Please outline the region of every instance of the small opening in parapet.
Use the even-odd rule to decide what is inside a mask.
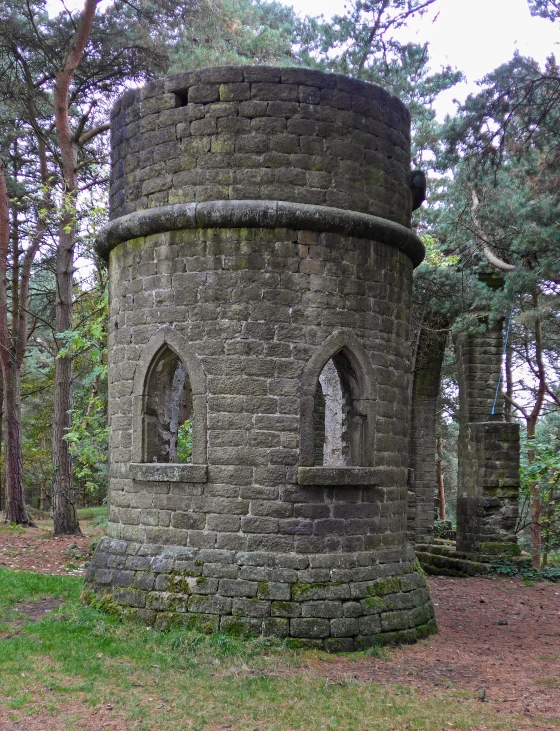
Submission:
[[[188,102],[188,90],[183,92],[175,92],[175,107],[182,107],[187,106]]]
[[[144,446],[144,458],[146,462],[171,463],[192,463],[192,438],[193,406],[192,391],[186,367],[173,350],[165,346],[157,355],[150,369],[146,385],[143,416]]]
[[[359,466],[363,463],[364,427],[364,417],[360,412],[360,398],[358,381],[348,358],[343,352],[339,352],[326,363],[319,377],[316,388],[313,418],[315,465],[336,467],[345,466]]]

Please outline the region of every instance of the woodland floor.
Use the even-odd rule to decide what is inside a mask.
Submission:
[[[439,634],[415,645],[384,651],[378,656],[361,653],[335,656],[314,652],[302,653],[296,664],[276,662],[271,672],[252,671],[247,664],[239,669],[240,674],[268,674],[287,680],[304,674],[308,682],[324,682],[324,687],[377,684],[413,694],[426,701],[450,693],[454,704],[464,703],[481,712],[483,721],[470,729],[501,729],[524,731],[560,729],[560,584],[538,583],[528,587],[521,579],[502,577],[460,579],[430,576],[429,583],[435,605]],[[85,537],[53,538],[47,525],[25,530],[0,530],[0,567],[17,571],[76,576],[82,573],[92,530],[85,524]],[[90,706],[81,708],[78,696],[67,700],[76,729],[125,731],[135,728],[160,729],[158,723],[139,726],[116,716],[106,704],[93,713]],[[27,715],[16,720],[2,704],[2,692],[0,688],[0,731],[46,731],[70,728],[44,713]],[[210,731],[248,729],[262,731],[279,728],[309,730],[337,728],[329,725],[300,724],[275,725],[262,720],[254,725],[209,722],[200,727]],[[17,604],[15,608],[33,622],[62,603],[62,599],[42,597],[40,601]],[[384,725],[399,731],[412,728],[443,729],[468,727],[455,721],[442,725]],[[357,720],[345,728],[374,731],[374,725],[365,727]],[[167,721],[161,728],[194,729],[193,725],[170,725]]]

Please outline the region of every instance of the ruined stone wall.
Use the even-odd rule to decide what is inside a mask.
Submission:
[[[267,189],[277,200],[231,201],[220,187],[211,194],[221,200],[168,205],[174,186],[183,195],[178,178],[163,198],[122,198],[120,181],[130,156],[140,156],[137,127],[127,128],[121,120],[132,111],[158,128],[167,128],[172,94],[160,83],[126,95],[116,107],[114,137],[113,221],[100,239],[99,250],[110,257],[110,339],[109,346],[110,460],[109,537],[100,544],[88,571],[88,590],[111,600],[151,624],[175,617],[208,629],[231,628],[297,638],[331,649],[352,649],[383,641],[411,641],[434,630],[433,610],[425,582],[406,539],[409,320],[413,264],[423,257],[420,242],[394,219],[406,221],[411,211],[403,157],[402,173],[391,178],[395,194],[384,202],[381,192],[375,203],[393,222],[364,215],[341,178],[332,178],[359,213],[297,202],[315,178],[300,178],[302,187]],[[187,106],[171,109],[175,115],[194,105],[212,135],[222,119],[228,120],[229,152],[200,151],[194,171],[216,154],[220,170],[244,170],[238,141],[274,134],[271,126],[247,126],[241,99],[235,101],[235,114],[224,115],[232,96],[249,94],[266,120],[281,120],[300,140],[317,137],[321,149],[337,149],[333,142],[355,132],[336,104],[362,105],[365,111],[352,113],[364,123],[376,114],[393,125],[394,138],[406,140],[408,117],[402,105],[377,88],[351,82],[347,90],[341,78],[301,71],[227,68],[178,77],[167,84]],[[193,416],[193,464],[146,463],[142,413],[151,362],[166,346],[182,359],[191,380]],[[353,461],[349,467],[316,466],[313,419],[316,385],[325,364],[341,352],[352,370],[359,432],[354,428]],[[360,173],[364,188],[387,172],[372,163]],[[320,133],[324,109],[332,109],[337,121]],[[143,145],[148,156],[158,148],[147,130]],[[131,207],[157,206],[130,214]],[[295,88],[303,101],[290,101]],[[168,172],[175,165],[171,145]]]
[[[503,422],[503,395],[500,391],[492,414],[501,366],[503,343],[502,328],[500,324],[479,333],[465,333],[455,340],[460,398],[460,428],[458,444],[457,549],[461,551],[496,554],[519,553],[515,531],[518,515],[519,473],[519,424]]]
[[[412,539],[418,541],[428,536],[435,519],[435,512],[437,483],[436,470],[437,406],[440,387],[441,370],[448,336],[447,321],[439,315],[427,315],[425,326],[420,330],[414,368],[412,391],[410,441],[410,465],[412,472],[408,496],[408,530]]]

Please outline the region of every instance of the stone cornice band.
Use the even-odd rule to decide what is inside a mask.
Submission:
[[[364,213],[323,206],[281,201],[259,200],[220,200],[197,203],[177,204],[153,208],[128,214],[111,221],[99,230],[96,240],[96,252],[107,260],[112,249],[124,241],[159,233],[184,229],[203,228],[284,228],[341,234],[361,238],[370,239],[397,248],[408,256],[416,267],[423,261],[425,254],[424,246],[419,238],[408,228],[392,221]]]

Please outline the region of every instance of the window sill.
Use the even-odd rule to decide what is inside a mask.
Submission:
[[[188,464],[176,463],[130,463],[130,474],[133,479],[139,481],[202,483],[207,482],[207,465]]]
[[[319,466],[315,467],[298,467],[298,484],[303,485],[335,486],[339,487],[361,485],[377,485],[380,481],[380,477],[377,469],[370,467],[332,467]]]

